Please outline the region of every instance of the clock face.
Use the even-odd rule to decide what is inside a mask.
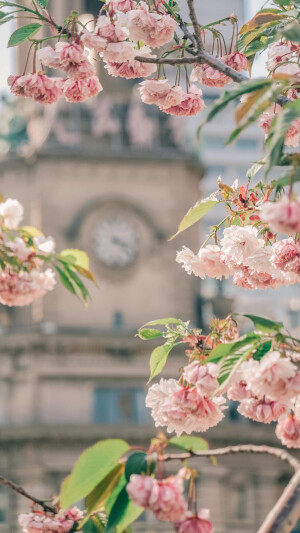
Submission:
[[[133,263],[137,256],[139,251],[139,236],[133,224],[121,215],[111,215],[98,223],[94,228],[92,235],[92,245],[95,253],[101,263],[108,267],[125,267]]]

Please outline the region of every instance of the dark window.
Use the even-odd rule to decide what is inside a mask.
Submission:
[[[150,410],[145,407],[145,391],[141,388],[115,388],[97,388],[94,393],[94,406],[93,421],[97,423],[108,424],[120,424],[127,423],[145,425],[151,423]]]

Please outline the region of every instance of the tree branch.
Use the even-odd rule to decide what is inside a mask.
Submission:
[[[149,58],[141,56],[136,56],[135,59],[141,62],[147,63],[162,64],[170,65],[174,66],[184,64],[200,64],[202,63],[207,64],[230,78],[235,82],[240,83],[245,81],[249,81],[249,78],[243,74],[236,71],[227,65],[222,62],[214,56],[203,50],[193,57],[187,57],[171,59],[169,58]],[[279,105],[283,106],[291,101],[286,97],[282,95],[275,100]]]
[[[201,36],[201,32],[199,24],[197,18],[194,4],[194,0],[187,0],[188,7],[189,11],[189,15],[193,26],[194,31],[194,35],[197,46],[198,51],[203,51],[204,47],[203,42]]]
[[[300,462],[284,449],[262,445],[253,445],[239,445],[209,450],[203,450],[195,452],[188,452],[180,454],[168,454],[160,456],[160,460],[164,461],[177,460],[185,460],[194,457],[201,457],[222,456],[226,455],[243,453],[266,454],[276,457],[291,466],[296,472],[300,471]]]
[[[38,499],[31,495],[20,486],[9,480],[1,476],[0,477],[0,483],[4,485],[9,487],[17,493],[21,495],[35,503],[40,506],[46,511],[50,512],[54,514],[57,512],[55,508],[49,505],[45,504],[45,502],[39,499]]]
[[[275,505],[269,513],[257,533],[290,533],[293,528],[296,524],[300,515],[300,470],[297,470]]]

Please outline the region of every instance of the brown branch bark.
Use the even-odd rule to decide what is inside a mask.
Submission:
[[[55,508],[49,505],[45,504],[45,502],[39,499],[38,499],[31,495],[22,487],[18,485],[12,481],[0,476],[0,483],[11,488],[12,490],[40,506],[46,511],[50,512],[54,514],[57,512]]]
[[[262,445],[253,445],[242,445],[230,446],[222,448],[207,450],[203,450],[195,452],[189,452],[178,454],[167,454],[160,456],[160,460],[164,461],[177,460],[185,460],[194,457],[212,457],[223,456],[231,454],[249,453],[258,454],[267,454],[276,457],[290,466],[297,472],[300,471],[300,462],[284,449]]]
[[[189,11],[189,15],[193,26],[194,31],[194,35],[197,46],[198,51],[202,51],[204,48],[203,42],[201,36],[201,32],[198,20],[197,19],[194,3],[194,0],[187,0],[188,7]]]

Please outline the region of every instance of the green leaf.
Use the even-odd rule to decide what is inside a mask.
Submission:
[[[218,378],[219,387],[216,392],[221,391],[227,384],[231,377],[236,371],[243,362],[249,357],[253,350],[253,346],[251,342],[249,349],[249,342],[247,346],[246,344],[239,353],[232,353],[227,356],[222,360],[221,365],[219,371]]]
[[[42,26],[41,24],[37,23],[32,23],[25,26],[23,26],[14,31],[10,38],[8,43],[8,47],[11,47],[16,46],[24,42],[29,38],[36,34]]]
[[[163,333],[159,330],[155,329],[142,328],[138,330],[138,336],[143,340],[149,340],[157,338],[161,336],[162,336]]]
[[[248,318],[253,322],[254,326],[255,329],[259,331],[268,333],[275,332],[273,331],[279,332],[284,326],[282,322],[277,322],[254,315],[244,314],[241,316],[244,316]]]
[[[82,523],[81,524],[81,528],[87,521],[91,513],[98,512],[104,509],[107,500],[113,490],[118,484],[123,473],[124,469],[124,465],[118,464],[86,497],[86,514]]]
[[[178,437],[172,437],[172,438],[168,440],[168,443],[179,448],[184,450],[188,452],[195,452],[203,450],[207,450],[209,447],[208,442],[204,439],[200,437],[192,436],[182,436]]]
[[[9,15],[9,12],[0,11],[0,20],[4,18]]]
[[[228,355],[233,354],[241,350],[244,346],[248,346],[250,344],[255,344],[259,339],[260,341],[261,336],[253,332],[249,332],[243,337],[236,341],[230,343],[218,344],[211,352],[208,358],[205,359],[205,363],[209,362],[213,362],[217,363],[218,362]]]
[[[59,267],[57,266],[55,266],[55,268],[59,275],[61,281],[65,288],[70,292],[75,295],[77,294],[75,289],[67,274]]]
[[[84,301],[85,302],[86,302],[89,296],[89,293],[87,289],[81,280],[77,275],[71,268],[67,267],[65,267],[67,273],[69,277],[71,277],[73,282],[74,282],[80,292],[81,295]]]
[[[236,115],[238,126],[231,134],[227,141],[228,144],[234,141],[238,135],[248,127],[252,123],[257,120],[260,116],[277,98],[282,91],[283,87],[287,82],[283,82],[279,83],[277,79],[277,82],[269,86],[268,85],[257,91],[251,93],[247,100],[239,105],[236,111]]]
[[[107,527],[106,525],[105,533],[115,533],[115,531],[120,533],[124,531],[131,523],[137,519],[144,510],[143,508],[137,506],[130,500],[125,486],[118,496],[112,508],[108,517]]]
[[[247,171],[246,174],[247,178],[252,178],[264,167],[265,163],[265,161],[263,160],[253,164]]]
[[[271,340],[267,340],[260,344],[258,346],[253,354],[253,359],[256,360],[260,361],[261,358],[268,352],[269,352],[272,346],[272,342]]]
[[[164,319],[159,319],[152,321],[148,322],[141,327],[143,328],[146,326],[166,325],[174,324],[177,325],[184,325],[184,323],[181,319],[173,318],[162,318]]]
[[[38,5],[43,8],[45,9],[46,8],[48,4],[48,0],[37,0]]]
[[[219,201],[212,197],[208,197],[198,202],[189,210],[180,223],[178,229],[177,233],[172,236],[169,240],[173,240],[176,236],[197,222],[207,214],[215,205],[219,204]]]
[[[89,258],[87,254],[83,251],[78,249],[64,249],[60,254],[61,258],[68,262],[69,264],[78,266],[84,269],[89,270]]]
[[[8,22],[14,19],[14,16],[8,16],[4,18],[0,18],[0,25],[3,25]]]
[[[293,42],[300,42],[300,26],[299,22],[295,21],[294,21],[289,24],[285,26],[285,27],[282,31],[282,35],[288,40],[292,41]]]
[[[300,173],[298,172],[294,172],[291,168],[286,174],[275,180],[272,180],[270,185],[275,188],[276,188],[277,191],[286,186],[290,185],[291,181],[291,172],[293,172],[292,181],[295,182],[300,181]]]
[[[161,373],[166,364],[169,354],[173,347],[173,344],[166,343],[166,344],[157,347],[152,351],[150,359],[150,377],[148,383],[156,376]]]
[[[120,458],[129,450],[129,446],[124,440],[116,439],[108,439],[97,443],[91,447],[85,450],[79,458],[74,467],[71,474],[66,483],[62,485],[60,500],[63,508],[65,509],[85,497],[116,467]]]
[[[84,533],[104,533],[105,531],[105,523],[101,519],[99,516],[93,516],[84,524],[80,531]]]
[[[130,479],[131,474],[136,474],[147,473],[148,471],[148,456],[145,452],[139,451],[134,453],[127,459],[125,467],[125,476],[128,483]]]
[[[286,104],[279,112],[276,117],[272,122],[266,143],[267,153],[266,157],[267,163],[266,173],[268,173],[272,167],[278,164],[283,154],[285,145],[284,143],[286,134],[292,122],[300,116],[300,100],[296,100]]]
[[[240,98],[242,95],[257,91],[273,84],[274,83],[271,79],[259,78],[257,79],[253,79],[240,83],[238,87],[231,90],[227,90],[221,94],[220,98],[216,100],[214,104],[211,108],[204,122],[200,126],[199,131],[205,124],[209,122],[219,113],[231,102],[235,100]]]

